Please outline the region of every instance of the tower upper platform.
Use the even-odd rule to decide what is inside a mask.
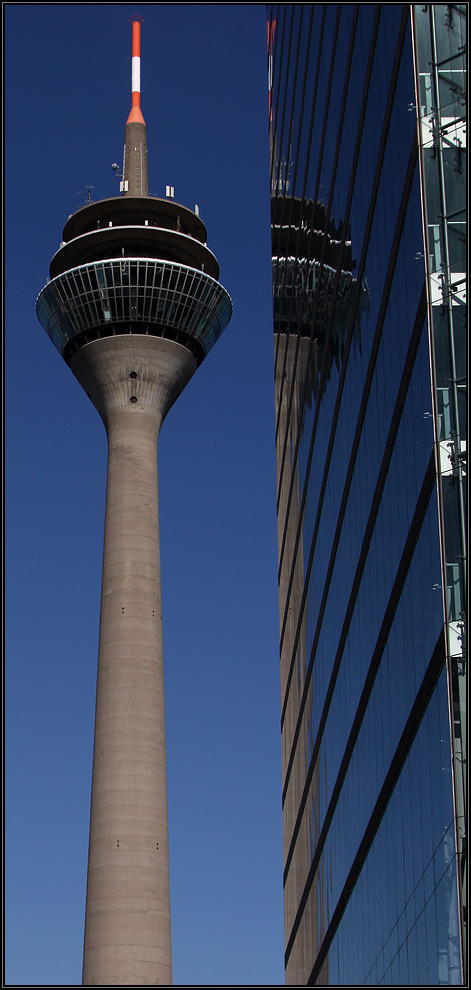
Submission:
[[[124,253],[130,257],[146,256],[182,263],[196,268],[217,279],[219,275],[219,266],[215,257],[206,244],[206,228],[196,213],[173,201],[147,196],[128,197],[123,195],[89,204],[70,216],[63,230],[63,240],[50,265],[50,275],[51,279],[71,268],[91,261],[102,260]]]
[[[77,349],[100,337],[132,333],[166,337],[182,344],[193,353],[199,365],[229,322],[233,306],[228,294],[218,281],[219,264],[207,245],[206,227],[196,213],[172,200],[149,196],[147,182],[147,150],[146,127],[140,108],[140,58],[133,54],[132,83],[132,107],[125,128],[122,195],[87,204],[67,219],[62,241],[50,264],[50,280],[38,296],[36,307],[38,319],[68,364]],[[136,26],[133,22],[133,46]]]

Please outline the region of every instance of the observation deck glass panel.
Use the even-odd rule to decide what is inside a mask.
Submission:
[[[142,333],[147,332],[145,327],[151,325],[162,327],[164,337],[166,327],[174,334],[180,332],[196,341],[206,356],[229,322],[232,312],[232,303],[229,295],[221,284],[203,272],[181,265],[153,259],[138,259],[120,258],[86,264],[61,274],[47,284],[37,298],[36,310],[39,321],[63,357],[67,345],[77,336],[92,331],[96,334],[103,326],[105,335],[109,334],[111,324],[120,333],[119,324],[143,324]]]

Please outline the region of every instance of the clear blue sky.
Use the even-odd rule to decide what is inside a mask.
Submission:
[[[106,471],[106,437],[100,418],[36,320],[34,306],[68,216],[85,203],[84,185],[93,184],[92,199],[118,194],[111,162],[122,162],[124,126],[130,105],[131,14],[142,13],[142,107],[148,130],[150,192],[161,196],[172,183],[177,201],[199,209],[235,308],[232,322],[169,415],[161,433],[159,462],[174,980],[177,985],[278,985],[283,983],[281,792],[272,320],[265,5],[228,4],[10,4],[6,6],[6,368],[7,946],[7,985],[80,985],[86,876]]]

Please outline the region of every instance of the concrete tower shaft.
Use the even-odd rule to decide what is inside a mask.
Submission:
[[[61,244],[50,264],[50,280],[37,298],[37,317],[104,421],[108,442],[108,467],[85,933],[83,982],[85,986],[171,985],[171,952],[166,772],[157,455],[158,436],[164,417],[231,319],[232,301],[218,279],[220,266],[206,244],[206,230],[198,215],[177,203],[148,196],[146,130],[140,107],[140,21],[133,18],[132,105],[125,132],[124,195],[89,204],[67,219]]]
[[[136,122],[128,122],[125,127],[125,137],[123,157],[123,196],[137,196],[148,197],[147,142],[147,129],[145,123]]]
[[[85,986],[168,985],[172,983],[165,740],[157,454],[158,435],[163,418],[197,368],[195,358],[186,348],[171,340],[130,334],[94,341],[75,352],[70,367],[100,414],[106,427],[109,447],[92,794],[83,979]]]

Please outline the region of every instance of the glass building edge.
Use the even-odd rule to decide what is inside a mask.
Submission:
[[[81,334],[107,326],[133,323],[147,325],[162,323],[176,332],[180,331],[200,344],[205,357],[230,321],[233,309],[231,297],[221,283],[202,271],[181,264],[153,258],[120,257],[87,263],[68,270],[48,281],[36,299],[36,313],[39,321],[62,356],[68,344]],[[122,293],[123,285],[109,284],[106,279],[96,279],[97,272],[103,275],[105,267],[115,265],[128,278],[133,265],[136,269],[136,284],[129,282],[124,288],[136,291],[134,314],[126,302],[121,314],[112,315],[109,300],[122,302],[131,299],[130,293]],[[161,308],[160,320],[138,312],[137,300],[140,288],[145,292],[146,288],[148,305],[158,302]],[[191,287],[197,282],[202,286],[201,292],[189,295],[176,286],[182,277],[191,276]],[[77,290],[75,277],[88,276],[93,271],[98,286]],[[139,266],[146,270],[150,267],[154,272],[151,286],[139,285]],[[174,320],[165,317],[171,307],[181,318]],[[156,285],[155,278],[159,268],[161,279]],[[174,285],[163,285],[164,281],[170,281],[174,276]],[[68,303],[73,304],[69,314]]]
[[[279,525],[285,534],[285,556],[288,555],[293,581],[294,590],[292,596],[292,600],[289,604],[289,611],[295,613],[303,592],[303,581],[305,577],[302,572],[306,566],[307,556],[306,550],[309,546],[314,509],[309,504],[309,499],[306,505],[304,518],[300,524],[300,541],[295,546],[294,535],[297,524],[296,514],[300,512],[299,497],[300,490],[298,472],[305,469],[304,459],[307,451],[301,452],[299,462],[301,468],[294,466],[292,458],[296,440],[297,425],[296,418],[305,419],[309,422],[308,410],[306,406],[301,404],[306,401],[306,392],[302,400],[302,391],[303,355],[307,339],[296,325],[296,318],[303,309],[302,301],[300,309],[294,303],[301,301],[294,299],[293,288],[288,277],[288,259],[289,257],[294,271],[297,265],[302,267],[303,257],[297,250],[292,252],[285,247],[285,250],[278,249],[273,251],[275,291],[274,296],[274,311],[276,307],[278,318],[285,303],[287,320],[283,329],[279,320],[275,318],[275,390],[277,406],[277,437],[280,432],[280,443],[283,447],[283,457],[287,479],[279,476],[279,463],[277,467],[280,506]],[[290,112],[296,105],[295,90],[297,83],[294,68],[295,49],[299,39],[296,29],[291,32],[291,27],[295,21],[295,5],[283,5],[284,13],[281,6],[277,6],[267,7],[268,19],[268,67],[269,89],[269,124],[271,159],[271,196],[279,196],[278,206],[283,200],[282,209],[284,218],[283,222],[286,226],[288,234],[288,245],[290,241],[290,228],[292,234],[296,233],[296,223],[293,218],[294,198],[297,194],[294,188],[294,176],[296,172],[296,164],[291,162],[292,150],[301,145],[301,156],[306,153],[302,146],[303,142],[299,140],[302,126],[302,119],[288,119]],[[289,650],[285,649],[285,658],[281,657],[283,678],[283,664],[291,661],[293,673],[291,690],[292,696],[292,711],[288,705],[286,712],[286,728],[283,735],[283,760],[285,769],[289,753],[290,742],[288,737],[292,731],[293,717],[296,723],[296,706],[303,691],[306,659],[309,655],[309,617],[303,617],[299,612],[299,620],[295,614],[294,625],[298,627],[299,635],[295,644],[296,656],[288,656]],[[316,936],[319,940],[318,947],[322,943],[323,933],[335,907],[335,902],[332,898],[329,907],[329,891],[324,889],[324,857],[318,881],[313,885],[309,899],[302,914],[302,927],[307,925],[311,933],[316,929]],[[314,819],[318,812],[317,804],[312,814],[312,836],[309,832],[307,849],[308,856],[303,869],[302,863],[294,872],[300,875],[294,878],[288,874],[287,883],[285,890],[285,902],[286,936],[288,941],[290,934],[290,924],[289,917],[293,918],[299,903],[299,896],[305,887],[306,876],[309,870],[309,847],[311,860],[316,846],[315,825]],[[311,964],[313,960],[312,952],[314,943],[308,941],[300,939],[298,959],[305,958],[300,964],[301,968],[296,970],[297,963],[294,959],[296,948],[295,944],[292,959],[293,965],[287,973],[287,981],[292,985],[303,984],[313,971],[308,960],[310,954]],[[430,978],[423,982],[454,983],[460,983],[460,973],[457,966],[446,966],[442,951],[441,959],[432,961],[429,971]],[[324,955],[320,970],[317,974],[315,982],[320,985],[339,982],[342,986],[357,981],[348,977],[352,975],[347,972],[343,980],[335,980],[335,967],[330,959],[330,948]],[[406,966],[403,972],[393,974],[398,980],[383,978],[383,982],[396,982],[400,985],[421,982],[413,977],[415,963],[410,959],[404,963],[407,952],[401,956],[401,966]],[[437,588],[440,577],[440,552],[437,501],[429,513],[429,524],[434,530],[434,539],[437,579]],[[403,14],[410,24],[410,7],[401,5],[383,5],[381,16],[385,24],[392,22]],[[339,51],[343,48],[346,52],[346,26],[348,32],[349,18],[348,13],[344,15],[344,9],[350,5],[338,5],[336,24],[340,26],[339,41]],[[428,386],[430,390],[430,369],[428,364],[429,352],[426,346],[426,328],[424,334],[424,347],[422,351],[421,364],[419,369],[421,376],[428,380]],[[364,976],[359,982],[375,983],[377,976],[380,983],[379,970],[374,954],[371,958],[371,966],[366,968]],[[318,775],[319,779],[316,785],[320,802],[319,809],[323,808],[322,788],[327,786],[327,762],[324,782],[322,766],[319,762],[319,768],[315,771],[314,780]],[[375,902],[376,889],[381,887],[381,871],[373,868],[369,881],[371,885],[370,898],[371,903]],[[412,90],[408,98],[414,97],[411,42],[409,36],[407,45],[401,58],[409,65],[408,71],[412,82]],[[328,124],[335,136],[333,118],[336,111],[334,106],[340,106],[338,85],[335,95],[336,82],[334,77],[333,98],[329,112],[330,120]],[[435,597],[439,608],[435,607],[434,619],[443,632],[443,620],[442,591],[440,590]],[[448,772],[451,778],[449,719],[446,725],[442,721],[440,736],[445,747],[447,736],[448,742]],[[281,594],[283,581],[286,581],[280,569],[280,621],[284,612],[284,622],[292,625],[291,617],[287,617]],[[418,228],[420,232],[420,199],[418,177],[418,172],[416,171],[415,207],[418,220]],[[445,678],[442,676],[440,680],[440,691],[442,699],[442,711],[444,702],[446,708],[448,701]],[[333,387],[329,374],[323,396],[315,398],[328,405],[329,390]],[[322,591],[322,586],[317,589],[314,585],[313,602],[309,601],[310,607],[319,601]],[[299,738],[301,750],[309,748],[309,733],[305,740],[302,729]],[[342,920],[342,930],[339,923],[337,931],[341,931],[348,958],[348,933],[345,940],[346,929]],[[302,195],[299,201],[300,215],[302,217],[309,191],[309,186],[308,191]],[[326,23],[326,38],[332,39],[333,16],[330,16],[330,27],[328,17]],[[302,763],[304,758],[301,751],[299,782],[301,792],[304,786]],[[302,435],[302,427],[299,427],[298,438],[301,437],[300,443],[309,446],[309,436],[305,434],[303,442]],[[311,5],[311,12],[315,6],[320,13],[324,17],[326,9],[329,5]],[[361,340],[361,326],[359,330],[360,339],[359,343],[360,359],[362,346],[366,351],[367,339]],[[424,950],[416,939],[417,945],[412,939],[413,954]],[[368,284],[376,294],[381,285],[375,284],[368,276]],[[442,934],[447,931],[447,922],[444,917],[438,922],[438,915],[436,924],[442,924]],[[430,426],[430,435],[427,460],[433,448],[433,442],[432,431]],[[442,770],[446,775],[447,758],[446,753],[442,758]],[[415,111],[415,104],[404,104],[402,109]],[[307,705],[311,704],[314,688],[310,687]],[[423,252],[423,240],[421,232],[416,246],[421,247]],[[282,32],[277,36],[275,21],[279,21]],[[403,471],[403,483],[409,483],[407,472]],[[368,867],[365,867],[365,871],[360,874],[359,881],[362,877],[364,882]],[[320,101],[321,109],[317,118],[322,122],[323,108]],[[415,120],[411,111],[409,122],[415,127]],[[357,237],[355,244],[355,251],[357,255],[360,248]],[[388,204],[390,216],[394,217],[393,211],[395,207]],[[353,354],[351,361],[359,361],[358,352]],[[338,836],[333,835],[330,841],[334,843],[340,841]],[[299,5],[297,5],[296,23],[300,20]],[[332,370],[332,381],[337,381],[334,366]],[[403,287],[403,296],[407,296],[407,281]],[[408,470],[413,470],[414,457],[408,465]],[[311,259],[307,254],[305,261],[305,265],[309,266]],[[391,46],[393,37],[391,33],[391,41],[386,37],[386,45]],[[403,92],[398,95],[398,105],[403,99]],[[437,964],[440,971],[438,978],[434,968]],[[364,9],[367,5],[360,5],[360,18]],[[325,64],[329,64],[330,54],[329,48]],[[317,667],[323,663],[321,658],[315,662]],[[401,463],[399,450],[397,457],[397,465]],[[422,415],[424,419],[431,414],[425,411]],[[451,802],[452,787],[450,787],[448,796]],[[403,922],[398,918],[398,931]],[[420,914],[416,918],[418,932]],[[337,848],[334,857],[342,854]],[[339,482],[342,485],[342,475],[338,474]],[[453,869],[456,860],[454,859],[449,869]],[[288,185],[293,177],[293,189]],[[323,689],[321,676],[318,686]],[[341,365],[343,359],[340,353],[338,357]],[[442,588],[446,588],[446,582],[442,580]],[[333,146],[332,133],[331,132],[329,139]],[[383,31],[383,46],[385,43],[385,32]],[[424,539],[427,544],[427,534],[424,532]],[[409,443],[409,453],[414,447]],[[342,75],[339,82],[340,88],[343,80]],[[341,214],[336,211],[337,221]],[[326,876],[328,872],[328,865],[326,860]],[[368,951],[365,938],[365,953]],[[334,76],[338,74],[336,64]],[[433,456],[430,465],[433,470]],[[395,794],[397,790],[392,790],[391,796]],[[408,118],[408,113],[404,113],[403,117]],[[407,597],[403,599],[407,607]],[[292,814],[292,810],[288,809],[288,815]],[[396,329],[399,330],[400,324],[396,324]],[[401,486],[399,486],[398,493],[399,499]],[[413,901],[418,895],[414,892]],[[358,35],[359,39],[362,33],[360,29]],[[445,655],[443,651],[443,664],[445,661]],[[331,426],[326,422],[328,431]],[[423,254],[420,255],[423,266]],[[308,153],[312,151],[309,144]],[[406,910],[411,911],[410,904]],[[429,393],[428,398],[428,404],[431,398]],[[336,208],[334,203],[332,214]],[[356,496],[352,492],[352,500]],[[412,600],[417,601],[414,594]],[[304,561],[303,558],[303,543],[304,545]],[[446,826],[449,828],[449,818]],[[308,95],[305,102],[309,102]],[[322,533],[322,540],[326,538]],[[387,970],[383,970],[384,977]],[[385,365],[384,372],[388,371]],[[340,617],[340,624],[342,619],[342,613]],[[435,479],[435,471],[432,478]]]
[[[466,204],[458,201],[458,210],[448,209],[446,170],[455,172],[455,181],[466,171],[466,51],[467,5],[422,5],[411,5],[412,32],[420,161],[421,194],[429,331],[429,338],[442,573],[442,584],[451,744],[457,879],[460,920],[460,946],[463,983],[467,981],[467,865],[466,842],[467,798],[467,716],[466,703],[467,667],[466,604],[467,592],[465,517],[466,509],[466,433],[463,429],[463,398],[466,394],[466,361],[457,369],[456,351],[466,353],[466,315],[454,319],[455,311],[466,307]],[[462,250],[461,258],[451,255],[450,242],[458,221]],[[445,505],[450,486],[456,490],[457,511],[452,522]],[[443,356],[438,350],[444,335],[448,361],[445,372]],[[450,560],[450,544],[455,548],[454,559]]]

